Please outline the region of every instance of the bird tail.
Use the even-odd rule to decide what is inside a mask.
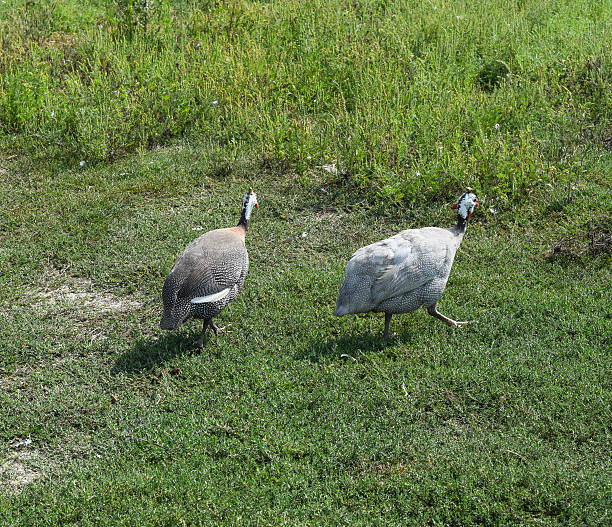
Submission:
[[[344,315],[360,313],[371,311],[373,306],[368,297],[369,288],[369,283],[363,276],[350,276],[346,272],[338,293],[334,314],[339,317]]]
[[[340,317],[351,313],[350,308],[345,301],[346,299],[342,289],[342,287],[338,295],[334,312],[334,315]]]
[[[160,322],[160,328],[166,330],[172,330],[177,329],[180,325],[180,320],[177,319],[169,316],[166,316],[166,314],[164,314]]]
[[[334,313],[334,315],[340,317],[349,314],[349,310],[344,306],[338,305],[336,305]]]

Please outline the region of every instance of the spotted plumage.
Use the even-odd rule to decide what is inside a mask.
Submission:
[[[422,306],[432,315],[453,326],[461,326],[467,322],[456,322],[437,312],[436,305],[446,285],[456,252],[464,236],[467,221],[478,201],[469,188],[452,208],[457,208],[457,225],[448,229],[431,227],[405,230],[390,238],[364,247],[355,252],[346,267],[336,304],[335,315],[340,316],[356,313],[371,312],[385,312],[384,336],[388,337],[391,315],[411,312]]]
[[[162,294],[164,310],[160,325],[161,329],[174,330],[191,317],[203,319],[203,329],[197,345],[202,347],[206,329],[210,326],[216,334],[218,330],[212,319],[236,298],[246,278],[249,263],[245,240],[252,209],[259,206],[256,195],[251,188],[243,199],[240,221],[236,227],[219,229],[207,232],[190,243],[175,263],[164,283]]]

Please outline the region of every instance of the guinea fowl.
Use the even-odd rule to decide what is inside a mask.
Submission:
[[[405,230],[388,239],[371,244],[356,251],[346,266],[343,283],[339,291],[335,309],[335,316],[368,312],[385,312],[384,338],[389,336],[389,326],[392,314],[409,313],[423,306],[430,314],[451,326],[458,327],[468,323],[455,321],[438,312],[436,305],[446,285],[456,252],[464,236],[468,219],[479,202],[475,194],[469,188],[451,208],[457,210],[457,225],[449,229],[432,227]]]
[[[206,330],[210,326],[216,335],[220,329],[211,320],[236,298],[246,278],[249,263],[245,240],[252,210],[258,207],[257,197],[251,188],[243,199],[240,221],[236,227],[218,229],[207,232],[190,243],[175,263],[164,283],[162,294],[164,310],[160,325],[161,329],[174,330],[191,317],[203,319],[202,333],[196,344],[200,349],[203,345]]]

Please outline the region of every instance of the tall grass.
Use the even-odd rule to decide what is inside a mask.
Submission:
[[[540,184],[579,179],[585,157],[610,148],[612,57],[608,37],[612,32],[612,5],[609,1],[509,0],[470,1],[324,0],[274,2],[234,1],[184,2],[125,0],[110,3],[90,2],[83,6],[71,0],[29,2],[10,0],[0,7],[0,152],[57,158],[67,163],[108,161],[138,149],[152,148],[181,135],[235,146],[252,159],[304,175],[314,166],[335,161],[341,174],[393,200],[443,193],[461,182],[508,199]]]

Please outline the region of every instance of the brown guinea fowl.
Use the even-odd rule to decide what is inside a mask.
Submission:
[[[463,238],[468,220],[475,207],[479,205],[477,197],[469,188],[452,207],[457,210],[457,225],[449,229],[432,227],[405,230],[390,238],[364,247],[355,252],[346,267],[343,282],[340,288],[335,309],[335,316],[368,312],[385,312],[384,337],[388,337],[391,314],[409,313],[423,306],[433,316],[452,326],[459,327],[468,323],[455,321],[438,312],[436,305],[446,285],[456,252]]]
[[[174,330],[191,317],[203,320],[202,332],[196,344],[200,349],[203,345],[206,330],[210,326],[216,335],[219,330],[212,319],[222,311],[230,302],[236,298],[246,278],[249,263],[245,240],[252,210],[258,207],[257,197],[251,188],[243,199],[240,221],[236,227],[218,229],[207,232],[190,243],[175,263],[164,283],[162,294],[164,310],[160,325],[161,329]]]

